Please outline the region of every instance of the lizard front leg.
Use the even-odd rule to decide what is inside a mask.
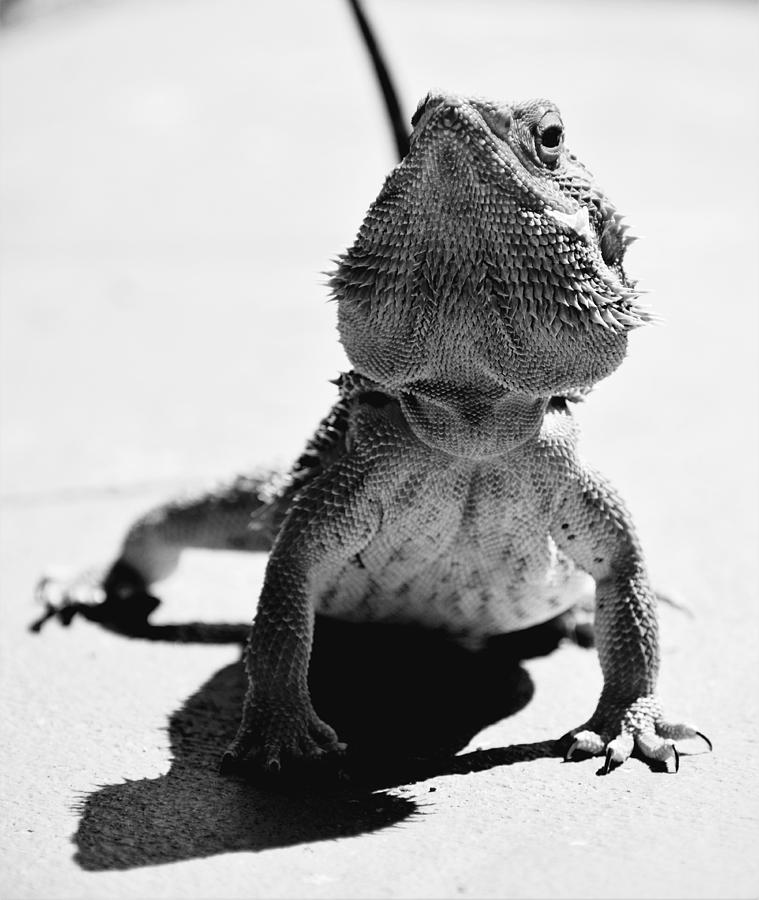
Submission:
[[[243,705],[242,720],[236,737],[223,756],[222,771],[229,771],[234,764],[250,754],[268,771],[278,771],[283,758],[313,757],[342,748],[333,729],[317,716],[310,699],[307,678],[313,635],[314,612],[307,590],[309,565],[304,565],[297,550],[293,553],[283,552],[271,560],[245,653],[245,665],[250,685]]]
[[[299,495],[283,527],[267,566],[264,584],[244,657],[249,683],[238,733],[222,758],[221,771],[228,771],[249,756],[269,772],[279,771],[285,760],[316,757],[344,749],[332,728],[321,720],[313,709],[307,682],[313,634],[314,610],[311,586],[323,574],[339,570],[343,563],[364,549],[379,525],[379,504],[366,497],[364,481],[348,459],[325,473]]]
[[[678,740],[700,738],[712,749],[708,739],[691,726],[666,720],[655,691],[660,661],[655,595],[650,586],[642,553],[631,518],[619,496],[601,476],[586,469],[580,469],[573,474],[570,489],[560,497],[555,510],[551,532],[558,547],[580,567],[591,574],[596,582],[595,635],[604,682],[596,710],[587,723],[572,731],[573,741],[567,753],[569,759],[576,751],[594,754],[606,753],[604,772],[628,759],[635,745],[644,756],[675,770],[679,767]]]

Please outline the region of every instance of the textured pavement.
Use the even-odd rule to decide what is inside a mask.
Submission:
[[[616,482],[635,515],[656,586],[689,603],[693,617],[663,607],[661,692],[669,715],[692,720],[714,739],[715,754],[684,758],[679,775],[654,774],[638,759],[599,779],[597,759],[567,765],[542,753],[546,741],[577,725],[592,711],[601,682],[595,654],[568,646],[517,667],[477,668],[437,647],[417,674],[403,647],[363,649],[324,672],[325,696],[355,687],[359,663],[381,688],[354,709],[388,757],[414,739],[459,740],[466,762],[394,771],[334,793],[310,789],[278,791],[218,777],[214,765],[236,719],[242,682],[238,645],[129,640],[81,622],[29,635],[34,579],[54,563],[76,568],[109,560],[132,517],[179,488],[294,456],[334,396],[328,381],[345,365],[321,274],[350,240],[393,161],[393,149],[372,75],[343,2],[124,1],[68,4],[0,31],[0,244],[1,732],[0,897],[755,897],[759,889],[757,865],[757,385],[757,6],[747,3],[446,2],[386,0],[368,5],[395,71],[408,113],[431,86],[507,99],[549,95],[562,109],[571,148],[588,164],[644,240],[631,251],[628,269],[646,286],[665,325],[634,334],[627,363],[580,410],[584,453]],[[243,623],[251,619],[264,559],[196,552],[162,588],[159,622]]]

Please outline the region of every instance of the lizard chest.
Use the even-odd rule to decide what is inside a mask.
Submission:
[[[483,637],[524,628],[554,616],[571,605],[587,590],[587,579],[556,548],[549,534],[550,498],[536,489],[528,472],[517,465],[491,462],[453,461],[447,466],[410,468],[391,479],[382,496],[382,523],[369,543],[346,564],[322,575],[311,589],[316,610],[324,614],[353,621],[413,623],[464,636]]]

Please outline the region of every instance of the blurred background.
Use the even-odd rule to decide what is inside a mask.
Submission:
[[[50,562],[82,566],[109,559],[132,516],[176,489],[268,463],[288,464],[333,400],[332,378],[346,366],[323,273],[349,244],[396,156],[374,75],[346,0],[3,0],[0,34],[0,470],[4,693],[8,705],[5,772],[19,783],[14,857],[27,867],[6,893],[78,896],[95,889],[75,879],[65,836],[76,826],[69,790],[165,767],[166,749],[153,746],[166,717],[223,659],[219,649],[183,648],[181,667],[166,661],[173,648],[145,648],[82,628],[46,637],[45,649],[25,634],[33,582]],[[598,837],[625,832],[624,856],[612,849],[594,866],[576,856],[582,896],[607,896],[615,865],[631,894],[651,864],[670,875],[649,885],[653,896],[754,896],[757,882],[745,873],[757,835],[746,785],[755,738],[742,725],[757,691],[758,398],[757,3],[725,0],[365,0],[409,119],[419,99],[432,87],[508,100],[545,95],[559,103],[570,148],[589,166],[642,240],[630,250],[627,267],[665,323],[633,333],[628,361],[579,408],[585,455],[617,484],[635,514],[656,585],[689,601],[699,618],[665,623],[663,690],[677,716],[690,710],[721,745],[692,816],[691,797],[668,801],[651,849],[648,818],[600,819]],[[172,618],[210,613],[233,620],[250,617],[262,563],[241,560],[241,578],[188,562],[190,575],[164,590]],[[542,738],[567,716],[563,687],[578,678],[578,692],[592,696],[599,676],[596,660],[568,653],[540,669],[541,703],[556,703],[558,713],[532,703],[512,734],[496,734],[495,743]],[[532,896],[566,880],[569,850],[536,867]],[[75,729],[61,745],[49,747],[44,726],[76,698]],[[93,645],[98,659],[98,700],[71,689]],[[108,716],[126,670],[137,703],[119,711],[115,736]],[[547,808],[556,809],[574,776],[546,771]],[[215,883],[189,868],[173,875],[189,897]],[[498,835],[502,819],[487,819],[488,800],[477,808],[477,828],[455,826],[478,843],[486,820]],[[405,861],[387,895],[398,895],[417,862]],[[513,809],[532,802],[527,780],[509,796]],[[130,741],[143,741],[142,768],[136,766]],[[483,873],[479,890],[496,890]],[[688,792],[687,779],[667,790]]]

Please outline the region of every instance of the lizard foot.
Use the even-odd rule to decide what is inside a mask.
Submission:
[[[104,576],[101,570],[88,570],[72,578],[63,578],[47,575],[42,577],[35,587],[35,598],[44,608],[43,614],[29,626],[31,631],[39,632],[47,621],[54,618],[67,627],[78,614],[86,619],[129,632],[135,632],[145,625],[148,617],[157,607],[161,601],[148,593],[144,581],[137,571],[126,562],[118,560]]]
[[[296,704],[254,701],[246,701],[242,722],[235,738],[223,755],[220,766],[220,773],[228,774],[236,770],[249,758],[259,767],[269,774],[280,773],[284,761],[311,761],[342,754],[347,746],[338,740],[335,731],[318,717],[308,701]]]
[[[602,774],[607,774],[616,766],[626,761],[636,746],[641,754],[649,760],[662,764],[669,773],[679,771],[680,754],[709,751],[713,750],[711,741],[703,734],[691,726],[681,723],[672,723],[664,719],[659,702],[654,697],[644,696],[630,703],[614,703],[602,698],[594,715],[586,724],[566,735],[563,740],[570,740],[571,744],[565,755],[565,760],[571,760],[575,753],[594,755],[606,754]],[[695,747],[687,750],[679,746],[683,742],[695,742]]]

